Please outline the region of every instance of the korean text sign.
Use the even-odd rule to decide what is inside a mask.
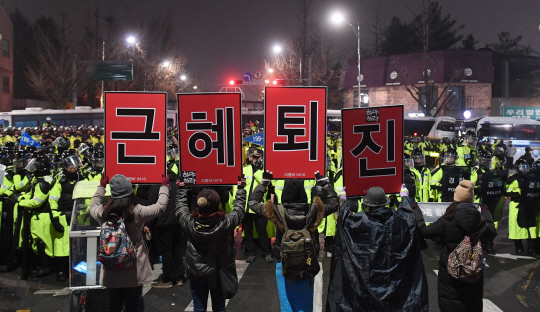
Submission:
[[[161,183],[162,175],[166,173],[166,114],[167,94],[158,92],[154,93],[132,92],[105,92],[105,149],[106,153],[105,164],[106,175],[112,178],[115,174],[121,174],[127,177],[131,182],[140,184]]]
[[[314,172],[319,171],[322,175],[325,171],[326,135],[326,109],[327,91],[326,87],[266,87],[265,92],[265,135],[264,142],[265,146],[264,155],[265,170],[272,171],[274,179],[288,179],[292,178],[309,179],[314,179]]]
[[[196,93],[194,94],[178,94],[178,107],[180,162],[180,170],[185,183],[203,185],[231,185],[236,184],[242,171],[241,93]]]
[[[382,187],[387,194],[394,193],[399,193],[403,179],[403,105],[394,106],[342,109],[342,122],[344,182],[348,196],[361,196],[366,195],[369,188],[375,186]]]

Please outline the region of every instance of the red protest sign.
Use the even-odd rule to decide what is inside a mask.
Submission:
[[[180,159],[180,169],[185,183],[203,185],[230,185],[238,183],[238,176],[242,175],[241,97],[241,93],[195,93],[193,94],[178,94],[178,108]]]
[[[316,171],[325,173],[326,133],[326,109],[327,87],[265,87],[265,128],[264,135],[265,153],[264,157],[265,169],[272,172],[275,179],[288,179],[292,178],[313,179]]]
[[[366,195],[369,188],[375,186],[381,186],[387,194],[394,193],[399,193],[403,179],[403,118],[404,111],[402,105],[377,107],[342,109],[342,136],[344,185],[348,196],[361,196]]]
[[[166,114],[167,94],[163,92],[105,92],[105,175],[112,177],[117,174],[121,174],[127,177],[131,182],[140,184],[161,183],[162,175],[166,173]]]

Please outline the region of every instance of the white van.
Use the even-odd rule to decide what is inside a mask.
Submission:
[[[540,122],[531,119],[511,117],[482,117],[475,121],[476,125],[475,129],[479,140],[486,138],[490,139],[493,143],[494,140],[503,140],[504,144],[508,144],[508,141],[512,141],[512,143],[516,148],[517,152],[514,156],[514,162],[525,153],[525,147],[530,146],[533,150],[533,156],[538,157],[540,150]],[[467,128],[471,127],[470,123]]]
[[[414,137],[423,135],[423,136],[438,140],[447,137],[451,139],[455,137],[455,124],[456,118],[451,117],[442,116],[444,117],[405,117],[404,122],[404,136],[412,136]]]

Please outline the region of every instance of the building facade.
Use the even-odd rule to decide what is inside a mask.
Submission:
[[[406,115],[423,114],[422,106],[427,102],[440,103],[448,102],[440,112],[438,116],[451,116],[459,119],[463,119],[463,113],[467,110],[471,112],[471,117],[491,115],[491,104],[493,76],[492,53],[488,51],[436,51],[429,53],[427,59],[423,53],[416,53],[369,58],[361,60],[361,84],[360,93],[362,106],[404,105]],[[358,86],[357,79],[358,73],[357,60],[348,60],[341,76],[340,88],[344,90],[346,94],[345,107],[358,107]],[[410,93],[415,91],[413,86],[421,88],[422,92],[418,102]],[[427,68],[429,83],[424,83],[424,72]],[[433,108],[432,115],[437,111]],[[431,93],[430,97],[425,95]]]
[[[13,25],[11,20],[4,7],[0,6],[0,39],[2,51],[0,57],[0,74],[2,86],[0,94],[0,111],[5,112],[12,110],[13,90]]]

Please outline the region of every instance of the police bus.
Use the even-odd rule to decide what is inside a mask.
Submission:
[[[40,107],[28,107],[23,110],[14,110],[10,112],[0,112],[0,128],[4,128],[9,126],[18,127],[40,127],[46,122],[46,118],[50,117],[52,123],[58,124],[58,126],[80,126],[84,124],[88,126],[104,126],[104,110],[101,108],[92,108],[88,106],[79,106],[74,109],[44,109]],[[177,114],[176,110],[167,110],[167,126],[172,127],[176,125]]]
[[[485,138],[493,141],[502,139],[506,146],[510,140],[517,150],[514,156],[514,162],[525,153],[525,147],[530,146],[533,150],[533,156],[538,157],[540,154],[540,122],[535,120],[513,117],[481,117],[463,123],[462,130],[466,131],[471,130],[476,131],[479,141]]]

